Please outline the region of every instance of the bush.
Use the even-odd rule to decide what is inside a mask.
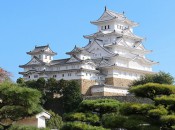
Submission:
[[[116,113],[111,113],[109,114],[105,114],[102,116],[102,120],[100,121],[102,121],[102,125],[106,128],[122,128],[123,127],[123,123],[127,120],[127,117],[115,114]]]
[[[31,126],[21,126],[13,125],[7,130],[51,130],[47,128],[39,128]]]
[[[74,122],[68,122],[70,123],[65,123],[61,129],[59,130],[109,130],[102,127],[100,127],[88,125],[86,123]]]
[[[51,129],[60,129],[61,128],[63,124],[62,117],[57,114],[53,113],[55,112],[49,111],[50,115],[51,113],[51,118],[46,122],[46,126]]]
[[[145,114],[143,115],[147,114],[148,111],[155,108],[155,106],[151,104],[145,104],[131,103],[125,103],[121,108],[120,112],[125,115],[140,114]]]
[[[171,105],[175,104],[175,95],[171,95],[169,96],[163,95],[165,96],[162,96],[154,98],[156,104],[161,104],[167,106],[167,105]]]
[[[175,86],[173,85],[158,84],[154,83],[150,83],[146,84],[137,86],[134,86],[129,90],[130,92],[135,94],[136,96],[149,98],[153,99],[158,95],[166,95],[175,94]]]
[[[84,112],[88,111],[92,111],[97,112],[101,114],[112,112],[116,112],[120,110],[119,109],[122,103],[121,103],[118,101],[111,99],[98,99],[96,100],[86,100],[82,101],[82,103],[80,105],[79,110]]]
[[[159,118],[164,115],[167,115],[168,113],[168,111],[162,106],[157,107],[159,108],[149,110],[148,113],[149,116],[155,118]]]
[[[64,117],[65,121],[80,121],[84,122],[93,123],[99,122],[99,118],[96,114],[88,113],[68,113],[70,114],[65,114]]]
[[[133,81],[133,83],[129,86],[134,86],[141,85],[149,83],[153,83],[164,84],[173,84],[174,83],[174,79],[173,76],[172,76],[168,73],[162,72],[160,72],[156,74],[148,74],[143,76],[138,80]]]

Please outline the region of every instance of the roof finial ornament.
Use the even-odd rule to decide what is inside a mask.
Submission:
[[[107,8],[105,5],[105,10],[106,12]]]
[[[123,16],[125,14],[124,10],[123,12]]]

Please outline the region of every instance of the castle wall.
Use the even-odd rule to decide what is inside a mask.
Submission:
[[[81,93],[84,95],[91,95],[91,92],[90,87],[96,84],[96,82],[97,81],[93,80],[82,79],[77,81],[80,83],[81,87]]]
[[[128,88],[128,86],[133,80],[126,79],[118,78],[110,77],[105,79],[105,84],[112,85],[117,87],[121,87]]]

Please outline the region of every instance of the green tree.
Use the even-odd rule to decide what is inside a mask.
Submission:
[[[61,128],[63,124],[62,117],[57,114],[53,113],[55,112],[50,111],[49,112],[51,115],[51,119],[50,119],[46,122],[46,126],[51,129],[60,129]]]
[[[139,79],[132,82],[130,85],[131,86],[143,85],[147,83],[155,83],[164,84],[168,84],[172,85],[174,83],[174,79],[173,76],[172,76],[168,73],[167,73],[160,71],[159,73],[153,74],[147,74],[143,76]]]
[[[5,126],[7,125],[11,125],[12,122],[37,113],[41,111],[40,101],[41,95],[41,94],[39,91],[25,87],[20,87],[19,85],[9,82],[5,82],[1,84],[0,85],[0,124]],[[9,123],[6,124],[5,122],[7,119]]]
[[[137,96],[141,97],[145,97],[148,98],[153,99],[158,95],[166,95],[175,94],[175,86],[173,85],[160,84],[154,83],[147,83],[147,84],[135,86],[131,87],[129,91],[132,93],[133,93]]]
[[[46,89],[50,92],[54,93],[54,92],[58,93],[57,92],[58,83],[55,78],[49,78],[46,83]]]
[[[69,83],[65,83],[64,87],[63,87],[62,91],[63,97],[62,95],[63,103],[63,107],[65,111],[66,112],[70,112],[74,111],[81,102],[82,101],[82,97],[80,89],[80,84],[79,86],[78,82],[74,81],[68,81],[70,82],[66,81]]]

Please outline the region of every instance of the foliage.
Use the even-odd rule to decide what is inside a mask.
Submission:
[[[166,128],[171,128],[174,124],[175,126],[175,115],[164,115],[166,116],[162,116],[161,119],[160,119],[162,123],[163,123],[165,128],[168,127]]]
[[[121,105],[122,104],[118,101],[113,99],[99,99],[95,100],[85,100],[82,102],[81,103],[79,107],[79,110],[82,111],[91,111],[96,112],[102,114],[112,112],[118,112]]]
[[[175,86],[173,85],[158,84],[156,83],[147,83],[147,84],[136,86],[131,87],[129,91],[132,93],[133,93],[137,96],[142,97],[146,97],[152,99],[153,99],[158,95],[166,95],[175,94]]]
[[[108,114],[104,114],[102,117],[101,122],[102,120],[102,125],[106,128],[122,128],[124,123],[127,119],[127,117],[120,115],[115,114],[117,113],[112,113]]]
[[[7,130],[51,130],[47,128],[39,128],[31,126],[21,126],[13,125]]]
[[[41,96],[40,92],[36,90],[25,87],[21,87],[16,84],[9,82],[5,82],[1,84],[0,85],[0,97],[1,101],[0,106],[0,122],[3,118],[3,120],[8,119],[13,120],[11,121],[17,120],[24,117],[35,114],[41,111],[41,106],[39,105]]]
[[[161,104],[166,106],[169,105],[174,105],[175,103],[175,94],[171,94],[173,95],[168,95],[170,96],[165,95],[154,98],[155,103],[157,104]]]
[[[7,71],[0,67],[0,83],[6,80],[10,80],[11,75],[12,77],[11,73],[7,72]]]
[[[63,92],[62,90],[63,97],[62,95],[63,103],[63,107],[65,111],[66,112],[70,112],[74,111],[81,102],[82,101],[82,97],[80,89],[80,85],[75,81],[73,80],[68,82],[64,87],[63,85]]]
[[[64,120],[67,121],[80,121],[90,123],[94,123],[99,122],[99,118],[96,114],[88,113],[68,113],[70,114],[65,114],[64,116]]]
[[[57,114],[53,113],[55,112],[49,111],[50,115],[51,113],[51,118],[46,122],[46,126],[51,129],[60,129],[61,128],[63,124],[62,117]]]
[[[70,123],[65,123],[61,129],[62,130],[109,130],[102,127],[99,127],[86,124],[87,123],[73,122],[68,122]]]
[[[168,111],[162,106],[158,106],[157,108],[149,110],[148,113],[149,116],[153,118],[159,118],[164,115],[167,115],[168,113]]]
[[[155,108],[155,106],[151,104],[146,104],[132,103],[126,103],[122,105],[120,112],[125,115],[140,114],[142,115],[143,113],[144,115],[147,114],[148,111]]]
[[[152,74],[148,74],[143,76],[138,80],[133,81],[131,85],[129,86],[134,86],[141,85],[149,83],[155,83],[164,84],[168,84],[172,85],[174,83],[174,79],[173,76],[172,76],[168,73],[162,72],[158,72],[160,73]]]
[[[59,92],[57,91],[58,83],[55,78],[49,78],[46,83],[47,90],[51,91],[52,93],[55,92]]]

